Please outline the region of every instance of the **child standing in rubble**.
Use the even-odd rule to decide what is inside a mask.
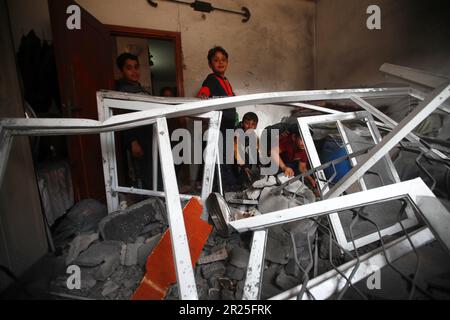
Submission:
[[[222,46],[217,46],[209,50],[207,57],[209,66],[212,71],[212,73],[207,76],[203,83],[201,88],[196,96],[203,99],[213,98],[228,97],[235,95],[231,85],[225,74],[228,68],[228,60],[229,56],[226,50]],[[224,142],[226,142],[226,130],[234,130],[238,117],[235,107],[229,109],[223,110],[222,115],[222,120],[220,129]],[[235,182],[232,164],[222,164],[221,168],[225,189],[231,188],[235,187]],[[223,144],[223,148],[220,152],[223,160],[226,150],[226,143]]]

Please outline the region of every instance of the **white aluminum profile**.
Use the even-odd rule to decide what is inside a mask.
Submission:
[[[381,136],[377,128],[374,124],[371,115],[366,111],[361,112],[349,113],[307,117],[298,118],[299,127],[305,144],[305,148],[312,168],[318,167],[322,165],[309,129],[309,125],[332,123],[336,123],[340,134],[343,139],[344,145],[348,154],[353,152],[346,134],[342,121],[359,120],[365,121],[372,136],[372,140],[376,144],[380,141]],[[355,249],[353,242],[346,237],[342,223],[338,213],[331,213],[330,219],[334,233],[339,244],[345,249],[351,251]],[[378,234],[375,232],[355,239],[356,248],[364,246],[378,240]],[[393,181],[400,182],[398,174],[388,154],[383,158]],[[406,226],[410,227],[417,224],[417,220],[412,210],[409,207],[406,211],[408,217],[401,222]],[[319,177],[318,183],[325,198],[329,191],[328,186],[323,180],[327,181],[322,170],[317,173]],[[401,231],[401,225],[397,223],[381,230],[382,235],[391,235]],[[366,184],[362,175],[357,181],[359,183],[361,190],[367,190]],[[354,157],[351,162],[353,167],[358,164]]]
[[[198,297],[189,246],[180,199],[174,165],[169,135],[169,131],[167,127],[167,122],[165,118],[161,118],[157,120],[158,141],[162,171],[164,178],[163,182],[164,184],[166,202],[172,247],[178,286],[179,295],[182,300],[198,300]]]
[[[381,247],[360,257],[360,262],[357,270],[353,269],[359,264],[356,259],[339,266],[336,270],[331,270],[309,281],[306,285],[308,290],[315,299],[320,300],[324,300],[341,291],[347,283],[348,278],[352,273],[351,283],[354,284],[373,274],[374,270],[374,266],[381,268],[392,262],[413,251],[413,247],[411,246],[410,242],[406,236],[402,237],[393,241],[385,246],[387,257]],[[423,246],[433,241],[434,237],[430,229],[424,227],[412,232],[408,235],[415,248]],[[296,300],[298,295],[302,289],[302,284],[275,296],[268,300]],[[308,294],[304,294],[302,300],[310,300]],[[345,279],[342,274],[346,277]]]
[[[447,210],[434,195],[421,178],[411,180],[368,190],[342,196],[308,204],[301,206],[277,211],[245,219],[230,222],[230,226],[240,233],[259,230],[287,223],[321,216],[382,202],[405,198],[410,201],[413,206],[418,209],[418,213],[426,222],[437,239],[440,240],[446,250],[450,251],[450,214]],[[407,224],[403,226],[407,229]]]
[[[154,196],[161,197],[165,197],[165,193],[158,190],[158,156],[159,150],[157,142],[157,136],[156,125],[153,125],[153,140],[152,144],[153,152],[153,160],[152,164],[153,176],[153,190],[138,189],[133,187],[128,187],[120,186],[118,181],[115,138],[114,132],[100,133],[103,162],[105,185],[108,212],[111,213],[118,210],[120,206],[119,201],[118,194],[123,193]],[[139,101],[127,100],[118,100],[125,98],[121,93],[112,93],[108,92],[103,94],[98,94],[98,105],[99,121],[104,122],[113,117],[113,109],[127,110],[130,111],[161,110],[169,105],[154,104],[154,100],[158,101],[158,97],[150,97],[138,95]],[[218,145],[220,121],[221,121],[221,112],[214,111],[205,114],[197,115],[197,117],[209,119],[208,141],[203,178],[202,201],[205,201],[207,197],[212,191],[214,175],[216,149]],[[181,195],[181,199],[190,199],[193,195]],[[125,96],[131,98],[136,95],[125,94]],[[116,104],[112,103],[114,97],[118,99]],[[118,107],[110,108],[111,104]],[[107,96],[109,103],[105,101]]]
[[[382,141],[369,151],[365,156],[365,161],[362,161],[350,170],[333,188],[326,196],[328,198],[337,197],[347,190],[351,185],[357,181],[371,168],[393,148],[411,132],[446,100],[450,97],[450,84],[447,84],[435,90],[424,100],[388,134],[382,139]]]
[[[265,263],[264,261],[266,248],[267,238],[268,233],[267,230],[257,230],[259,231],[254,231],[249,259],[248,267],[246,273],[246,277],[243,292],[242,300],[260,300],[261,289],[263,274]]]

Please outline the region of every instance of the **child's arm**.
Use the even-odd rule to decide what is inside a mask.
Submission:
[[[306,176],[306,177],[311,184],[312,187],[316,196],[319,196],[318,193],[317,183],[316,183],[315,179],[311,176]],[[307,168],[307,163],[305,162],[299,161],[299,171],[302,173],[304,173],[308,171]]]
[[[286,165],[282,159],[281,160],[279,146],[278,146],[271,149],[271,157],[272,159],[284,173],[286,177],[290,177],[294,176],[294,172],[293,169],[287,166]]]

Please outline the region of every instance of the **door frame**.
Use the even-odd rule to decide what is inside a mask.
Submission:
[[[113,25],[109,25],[105,24],[105,26],[110,32],[112,36],[120,36],[131,37],[148,38],[170,40],[174,41],[175,47],[175,57],[176,75],[177,91],[179,97],[184,97],[183,66],[182,56],[181,33],[179,32],[166,31],[160,30],[139,28],[123,26]]]

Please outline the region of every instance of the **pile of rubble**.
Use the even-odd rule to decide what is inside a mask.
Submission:
[[[160,199],[152,198],[108,215],[105,207],[94,200],[85,200],[76,205],[68,214],[65,220],[57,227],[55,240],[58,246],[63,250],[66,266],[74,265],[81,268],[81,290],[69,290],[67,286],[68,274],[61,275],[52,282],[52,291],[86,298],[99,299],[130,299],[144,276],[146,259],[157,245],[168,226],[164,204]],[[75,238],[69,242],[64,240],[75,234]]]

